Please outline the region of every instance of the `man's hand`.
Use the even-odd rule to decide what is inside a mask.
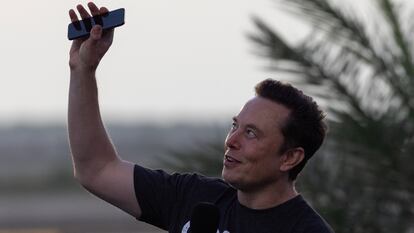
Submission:
[[[103,31],[101,25],[95,25],[92,29],[90,33],[90,37],[86,39],[84,38],[77,39],[73,41],[70,51],[70,59],[69,64],[72,71],[78,70],[79,71],[94,72],[102,58],[108,50],[112,43],[113,39],[114,29]],[[94,16],[102,14],[109,12],[107,11],[109,10],[105,7],[98,8],[93,2],[89,2],[88,7],[93,17]],[[77,9],[82,19],[85,19],[91,17],[87,10],[81,5],[77,5]],[[75,12],[72,8],[69,12],[69,15],[72,22],[75,22],[79,20]]]

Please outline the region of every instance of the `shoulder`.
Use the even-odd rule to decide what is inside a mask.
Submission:
[[[298,206],[301,210],[301,217],[299,218],[297,223],[295,227],[297,230],[293,232],[310,233],[334,233],[333,229],[330,226],[317,211],[312,208],[301,196],[298,201]]]
[[[323,218],[316,213],[315,215],[309,216],[303,219],[305,221],[302,221],[303,227],[303,233],[334,233],[333,229],[330,226]]]
[[[289,214],[288,215],[293,228],[290,232],[301,233],[333,233],[332,229],[329,225],[319,214],[319,213],[310,206],[301,195],[300,195],[286,203],[284,207]]]

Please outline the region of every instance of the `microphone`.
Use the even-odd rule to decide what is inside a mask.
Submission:
[[[204,202],[198,204],[193,208],[191,217],[190,222],[190,227],[189,232],[194,233],[216,233],[218,228],[220,216],[219,208],[214,205],[215,204]]]

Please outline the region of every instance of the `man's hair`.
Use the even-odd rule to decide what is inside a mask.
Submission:
[[[284,141],[279,152],[283,154],[288,150],[297,147],[302,147],[304,150],[304,159],[289,171],[289,179],[294,181],[307,162],[320,147],[324,139],[326,133],[327,127],[323,120],[325,116],[322,110],[320,110],[316,102],[310,97],[304,94],[303,92],[289,84],[270,79],[266,79],[255,86],[256,95],[273,101],[286,107],[291,111],[288,118],[282,127],[281,131],[284,137]]]

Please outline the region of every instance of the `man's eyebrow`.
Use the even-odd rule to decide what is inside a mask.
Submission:
[[[259,135],[263,135],[265,133],[260,129],[254,124],[249,123],[251,124],[246,124],[245,127],[248,128],[252,129],[258,133]],[[237,122],[236,123],[238,122],[237,117],[238,116],[235,116],[232,118],[233,122]]]

